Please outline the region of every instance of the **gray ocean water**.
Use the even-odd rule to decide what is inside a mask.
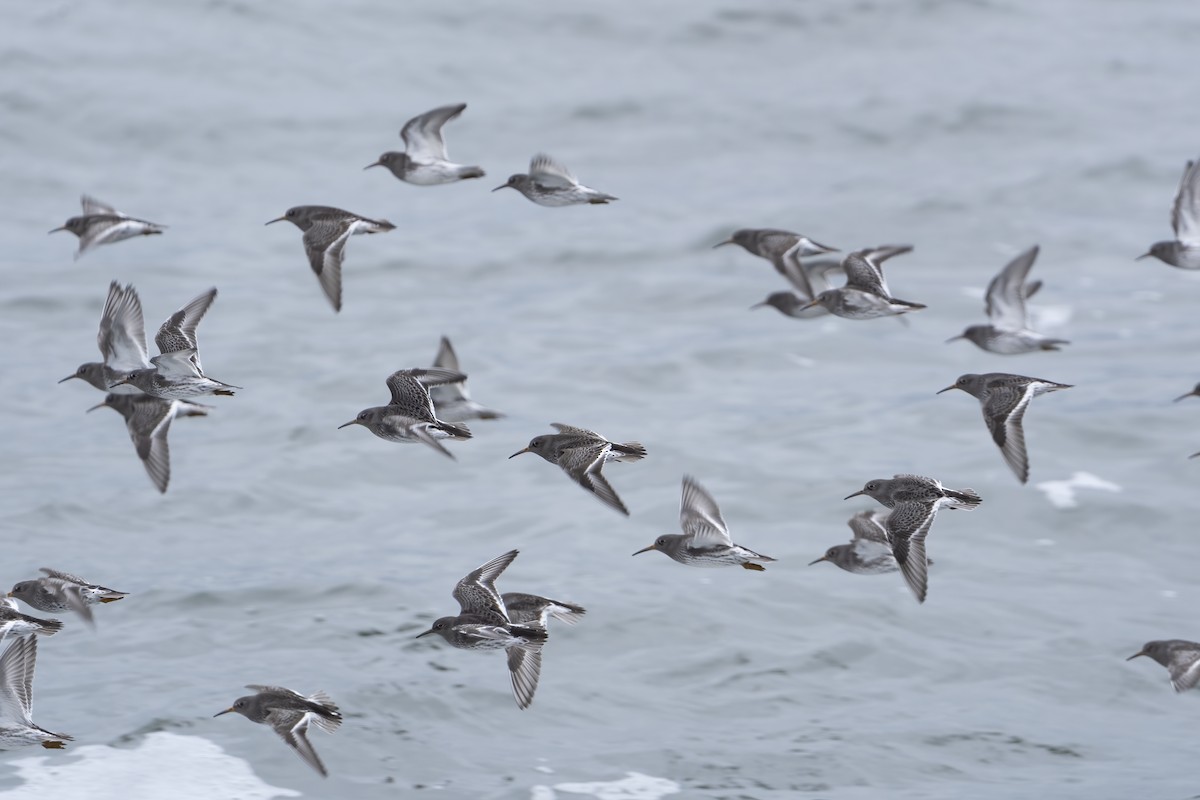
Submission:
[[[1171,404],[1198,379],[1196,315],[1200,276],[1133,258],[1170,233],[1167,211],[1183,165],[1200,147],[1193,75],[1200,4],[1114,0],[576,3],[59,2],[8,4],[0,40],[0,157],[4,279],[0,284],[0,523],[4,587],[52,565],[132,594],[99,610],[95,635],[76,622],[40,647],[34,719],[76,738],[67,751],[0,754],[0,798],[454,797],[499,799],[826,798],[1197,797],[1194,696],[1176,696],[1157,664],[1122,660],[1151,638],[1199,638],[1196,532],[1200,402]],[[102,396],[81,382],[54,383],[97,354],[93,341],[106,288],[112,279],[137,285],[150,327],[211,285],[221,293],[199,330],[206,372],[246,390],[173,427],[171,491],[153,491],[114,412],[82,413]],[[798,321],[748,307],[784,285],[767,264],[735,248],[709,249],[736,227],[788,227],[844,249],[906,241],[917,249],[888,265],[893,292],[930,307],[900,322]],[[465,572],[514,546],[522,552],[499,584],[585,605],[583,624],[553,630],[534,707],[517,711],[502,660],[413,636],[456,608],[449,591]],[[983,494],[980,511],[942,515],[932,531],[930,600],[918,607],[898,577],[862,577],[807,563],[849,536],[844,520],[871,502],[841,501],[866,479],[916,471]],[[442,334],[452,337],[477,400],[509,413],[454,448],[458,462],[336,426],[387,397],[383,379],[396,368],[428,365]],[[982,287],[1014,254],[1038,242],[1044,330],[1074,342],[1064,352],[1005,358],[943,340],[982,319]],[[764,573],[688,569],[657,554],[628,555],[676,527],[680,476],[692,473],[716,495],[736,540],[780,559]],[[1036,401],[1026,419],[1033,477],[1020,487],[990,441],[971,397],[933,394],[963,373],[998,369],[1077,385]],[[265,728],[232,716],[213,719],[249,682],[329,691],[348,716],[337,735],[311,734],[332,775],[324,782]],[[556,421],[647,444],[649,459],[606,468],[633,517],[614,515],[538,458],[504,459]],[[348,244],[342,314],[327,307],[291,225],[262,226],[294,204],[326,204],[393,221],[397,230]],[[485,180],[425,190],[361,168],[398,144],[399,126],[422,110],[463,100],[469,109],[446,128],[452,158],[487,169]],[[613,206],[545,209],[493,188],[542,149],[569,164],[584,183],[621,197]],[[82,191],[170,228],[165,236],[108,245],[74,262],[74,237],[44,232],[76,213]]]

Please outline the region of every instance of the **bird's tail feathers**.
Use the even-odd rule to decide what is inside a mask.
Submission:
[[[612,450],[621,454],[614,459],[621,461],[636,461],[645,457],[648,452],[644,445],[638,442],[629,442],[625,443],[613,443],[611,446]]]
[[[972,510],[982,503],[982,497],[971,488],[957,490],[945,489],[947,497],[952,501],[946,507],[956,509]]]
[[[466,425],[458,424],[454,424],[440,421],[429,426],[444,433],[455,439],[471,439],[473,434]]]
[[[547,612],[550,617],[572,625],[576,624],[587,612],[583,607],[561,601],[553,600],[551,605],[547,608]]]

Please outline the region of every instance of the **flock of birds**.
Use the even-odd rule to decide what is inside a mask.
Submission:
[[[188,302],[164,320],[154,338],[159,354],[149,357],[141,301],[134,286],[111,282],[97,334],[102,361],[83,364],[63,380],[80,379],[106,394],[100,405],[121,413],[140,460],[156,489],[165,493],[171,476],[167,434],[176,417],[205,416],[210,409],[196,398],[233,395],[239,387],[208,377],[200,360],[196,329],[218,294],[214,287]],[[882,272],[885,261],[913,250],[910,245],[884,245],[856,250],[840,258],[813,258],[840,251],[793,231],[743,228],[715,246],[734,244],[769,261],[790,286],[754,306],[770,306],[789,317],[805,319],[828,314],[858,320],[909,314],[926,306],[894,297]],[[421,636],[436,634],[457,649],[505,651],[515,703],[524,710],[534,701],[550,618],[574,625],[586,612],[579,605],[530,594],[497,591],[495,582],[519,553],[513,549],[469,572],[452,590],[460,613],[438,619]],[[856,513],[849,522],[854,537],[810,563],[829,562],[855,575],[900,572],[918,602],[925,602],[928,589],[926,539],[939,510],[972,510],[983,501],[973,489],[947,489],[938,479],[900,474],[872,480],[845,499],[865,495],[884,508]],[[44,568],[45,577],[16,584],[0,610],[0,641],[14,639],[0,657],[0,747],[37,743],[56,749],[71,737],[39,728],[31,719],[31,685],[38,637],[56,634],[63,623],[18,613],[15,599],[46,612],[74,611],[91,624],[91,606],[126,596],[68,574]],[[385,404],[366,408],[340,428],[357,425],[392,443],[420,443],[453,460],[444,442],[471,439],[466,421],[504,416],[472,400],[451,341],[443,337],[431,366],[400,369],[385,379],[390,397]],[[951,340],[964,339],[989,352],[1006,355],[1058,350],[1069,342],[1034,331],[1026,303],[1042,286],[1028,277],[1039,252],[1036,245],[1017,256],[992,279],[986,291],[987,324],[972,325]],[[739,566],[758,572],[775,559],[734,543],[716,500],[694,477],[683,476],[679,534],[664,535],[632,555],[656,550],[682,564],[699,567]],[[978,399],[989,434],[1019,482],[1028,482],[1029,464],[1023,421],[1032,398],[1071,386],[1039,378],[999,372],[963,375],[942,391],[958,389]],[[616,442],[585,428],[554,422],[555,433],[538,435],[511,457],[530,452],[559,467],[575,483],[621,515],[630,513],[602,470],[609,461],[635,462],[648,455],[640,442]],[[234,712],[268,725],[318,773],[328,774],[306,735],[311,725],[332,734],[343,721],[338,708],[324,692],[305,695],[277,686],[249,685],[255,693],[238,699],[218,715]],[[334,311],[341,310],[343,253],[350,236],[391,231],[393,224],[328,206],[298,206],[266,224],[287,220],[299,227],[309,263]],[[384,167],[402,181],[426,187],[485,177],[484,169],[450,162],[441,128],[467,107],[461,104],[437,108],[410,120],[400,131],[406,150],[387,152],[365,168]],[[613,202],[615,197],[580,184],[566,168],[547,155],[534,155],[527,174],[515,174],[495,190],[513,188],[538,205],[553,207]],[[1154,244],[1146,255],[1183,269],[1200,269],[1200,167],[1189,161],[1171,213],[1175,239]],[[99,245],[163,233],[165,226],[125,215],[91,197],[82,197],[83,213],[53,231],[68,230],[80,238],[77,257]],[[1200,679],[1200,643],[1173,640],[1148,642],[1133,658],[1146,655],[1168,668],[1175,690],[1191,689]],[[846,282],[834,287],[830,278],[841,273]]]

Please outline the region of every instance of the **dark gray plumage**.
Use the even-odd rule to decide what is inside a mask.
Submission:
[[[148,360],[154,367],[134,369],[112,384],[111,388],[132,385],[146,394],[165,400],[180,400],[205,395],[217,395],[232,396],[237,386],[213,379],[204,374],[198,351],[196,328],[218,295],[215,287],[193,299],[165,320],[154,338],[160,354]]]
[[[534,437],[526,447],[511,455],[510,459],[524,453],[533,453],[560,467],[569,477],[610,507],[627,516],[629,512],[601,471],[606,461],[637,461],[646,456],[647,452],[644,446],[637,442],[617,443],[611,442],[596,432],[559,423],[551,423],[558,433]]]
[[[1184,640],[1155,640],[1146,643],[1139,652],[1125,660],[1131,660],[1143,656],[1147,656],[1168,669],[1172,684],[1176,692],[1182,692],[1194,688],[1200,679],[1200,643]]]
[[[518,624],[546,627],[548,620],[552,618],[571,625],[575,624],[587,613],[584,608],[574,604],[530,594],[514,592],[504,592],[501,597],[511,622]]]
[[[939,391],[938,394],[955,389],[960,389],[977,398],[980,402],[984,420],[1005,460],[1021,483],[1027,483],[1029,467],[1023,428],[1023,417],[1033,397],[1072,386],[1030,377],[1004,373],[963,374],[954,384]]]
[[[324,692],[318,691],[306,697],[284,687],[261,685],[246,685],[248,689],[254,690],[256,694],[238,698],[231,707],[217,713],[214,717],[233,712],[239,713],[253,722],[269,725],[300,757],[323,777],[327,777],[328,772],[306,736],[311,723],[327,733],[334,733],[344,720],[339,709]]]
[[[852,252],[842,260],[842,267],[847,277],[845,286],[820,292],[814,298],[810,306],[820,305],[833,314],[848,319],[862,320],[901,314],[926,307],[921,304],[898,299],[892,296],[883,274],[883,262],[897,255],[909,252],[914,248],[907,245],[887,245]]]
[[[303,243],[310,265],[335,312],[340,311],[342,303],[342,266],[345,246],[351,235],[380,233],[392,230],[396,227],[386,220],[375,220],[333,207],[312,205],[289,208],[282,217],[268,221],[267,225],[282,221],[293,222],[303,233]]]
[[[511,619],[503,598],[495,589],[495,581],[516,557],[519,551],[512,550],[471,571],[456,584],[453,595],[460,605],[460,614],[437,619],[430,628],[416,637],[438,634],[452,646],[460,649],[483,650],[505,649],[514,698],[519,708],[526,709],[531,703],[540,678],[541,651],[547,637],[543,616],[546,610],[539,610],[536,618],[523,623]],[[522,600],[519,604],[523,616],[532,614],[530,601]]]
[[[886,528],[893,555],[905,579],[918,602],[924,603],[927,592],[927,576],[928,560],[926,555],[925,540],[940,507],[972,510],[982,502],[982,498],[971,489],[952,490],[944,487],[935,479],[915,475],[897,474],[891,479],[876,479],[868,482],[863,489],[848,495],[845,499],[862,495],[869,496],[892,510],[887,520]]]
[[[838,252],[838,249],[821,244],[801,234],[779,229],[740,229],[735,231],[730,238],[714,245],[714,249],[725,245],[736,244],[752,254],[768,260],[780,275],[790,282],[807,302],[811,302],[820,290],[814,287],[809,272],[801,262],[801,258],[827,253]]]
[[[363,409],[355,419],[340,426],[339,429],[354,425],[361,425],[380,438],[397,443],[421,442],[450,458],[455,458],[437,439],[441,438],[468,439],[473,435],[466,426],[452,424],[437,418],[429,392],[430,387],[460,382],[466,379],[465,375],[456,371],[439,368],[415,368],[396,371],[386,381],[392,399],[388,405]]]

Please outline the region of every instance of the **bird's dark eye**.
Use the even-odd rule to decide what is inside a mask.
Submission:
[[[968,379],[964,377],[958,380],[959,385],[960,384],[964,384],[968,383]]]
[[[656,540],[656,546],[664,546],[667,542],[666,537],[661,537]]]
[[[531,448],[536,449],[540,447],[540,443],[538,442],[532,442],[530,445]]]
[[[867,491],[874,491],[878,489],[878,485],[875,483],[868,483],[866,487],[865,487]]]
[[[834,557],[835,555],[835,550],[836,549],[832,548],[826,552],[826,556],[829,557]]]

